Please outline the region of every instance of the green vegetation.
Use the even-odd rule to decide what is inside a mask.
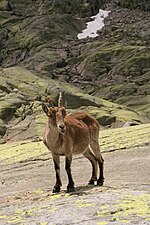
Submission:
[[[133,109],[138,111],[144,115],[148,115],[149,97],[150,84],[149,80],[149,76],[150,64],[150,55],[148,50],[146,46],[124,45],[120,43],[113,44],[105,42],[98,41],[94,43],[89,43],[84,46],[83,53],[84,51],[85,58],[80,65],[81,70],[85,78],[89,76],[92,77],[93,75],[93,80],[95,79],[95,75],[98,80],[94,87],[89,85],[85,90],[90,93],[91,91],[95,95],[108,100],[129,106]],[[146,104],[145,107],[146,111],[142,107],[143,111],[140,109],[140,104]]]
[[[52,6],[52,10],[58,13],[62,14],[66,13],[67,14],[71,14],[81,16],[79,17],[89,16],[93,14],[96,14],[101,6],[104,2],[101,0],[91,0],[93,1],[86,0],[88,1],[76,0],[72,1],[68,0],[63,1],[59,0],[55,0]]]
[[[150,67],[149,61],[150,57],[150,55],[145,46],[137,46],[118,44],[112,44],[105,42],[107,43],[103,44],[100,41],[98,46],[98,42],[94,48],[93,44],[89,44],[87,45],[87,49],[85,49],[85,53],[89,48],[92,49],[90,54],[87,55],[82,63],[87,72],[95,74],[100,77],[101,71],[104,68],[108,69],[105,71],[108,72],[114,68],[116,73],[122,73],[129,74],[129,70],[134,67],[137,71],[145,69]]]
[[[150,196],[147,194],[142,194],[137,196],[133,194],[126,194],[123,199],[121,199],[116,202],[114,211],[112,211],[112,210],[108,204],[104,205],[100,207],[100,212],[97,213],[97,215],[102,219],[107,217],[105,216],[109,216],[111,217],[110,220],[113,221],[118,221],[118,223],[122,223],[127,224],[131,222],[131,217],[132,215],[137,216],[140,218],[145,219],[148,221],[149,221],[149,208],[148,203],[150,199]],[[99,225],[104,223],[100,221]],[[103,224],[108,224],[107,222]]]
[[[144,0],[119,0],[119,5],[123,7],[126,7],[131,9],[135,8],[139,8],[145,11],[149,11],[150,9],[150,3],[148,1]]]

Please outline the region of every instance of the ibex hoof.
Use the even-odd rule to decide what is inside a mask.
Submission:
[[[75,188],[73,187],[67,187],[67,193],[74,192],[75,190]]]
[[[103,186],[104,180],[105,179],[98,179],[97,182],[98,187],[99,186]]]
[[[96,181],[92,180],[89,180],[88,186],[89,185],[94,185]]]
[[[59,193],[60,191],[60,187],[54,187],[52,192],[55,193]]]

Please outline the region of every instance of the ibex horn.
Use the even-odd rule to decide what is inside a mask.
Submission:
[[[62,107],[62,93],[60,91],[59,93],[58,106],[58,107]]]

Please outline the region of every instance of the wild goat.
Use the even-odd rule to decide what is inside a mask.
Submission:
[[[102,186],[104,181],[103,172],[103,163],[104,161],[102,157],[100,152],[99,141],[99,124],[95,118],[88,114],[84,112],[76,112],[69,115],[66,114],[66,109],[61,105],[62,97],[60,93],[58,103],[58,107],[47,107],[46,104],[42,103],[42,107],[48,118],[48,122],[45,131],[43,141],[47,148],[51,151],[54,163],[55,170],[56,174],[56,183],[53,189],[53,193],[60,192],[60,188],[62,184],[60,176],[60,156],[65,156],[65,167],[68,177],[67,192],[71,192],[75,190],[74,186],[74,182],[72,177],[71,170],[72,155],[81,153],[91,162],[92,166],[92,175],[90,181],[89,179],[89,184],[94,184],[96,180],[98,185]],[[97,176],[98,164],[99,166],[99,177],[97,180]]]

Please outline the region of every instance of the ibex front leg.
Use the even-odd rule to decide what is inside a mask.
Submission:
[[[75,190],[74,185],[73,178],[72,180],[71,168],[72,156],[66,156],[66,162],[65,167],[68,177],[68,178],[67,192],[73,192]]]
[[[54,168],[55,168],[56,176],[56,183],[53,189],[53,193],[57,193],[61,191],[59,190],[62,188],[60,188],[62,185],[60,177],[60,157],[57,155],[53,154]]]

